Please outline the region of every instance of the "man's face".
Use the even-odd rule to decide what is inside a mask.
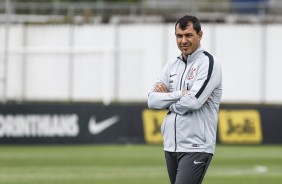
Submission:
[[[176,40],[178,47],[181,51],[183,55],[184,58],[187,59],[188,55],[192,54],[195,50],[199,48],[201,39],[202,37],[202,31],[199,32],[199,34],[194,30],[193,23],[190,22],[186,27],[185,30],[183,30],[179,27],[179,23],[176,27],[175,33],[176,35]]]

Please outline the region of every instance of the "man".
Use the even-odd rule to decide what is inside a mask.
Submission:
[[[222,80],[221,67],[216,58],[203,49],[200,44],[203,34],[199,20],[195,17],[186,15],[178,20],[175,25],[175,32],[177,45],[182,54],[174,61],[167,63],[149,95],[148,96],[148,107],[154,109],[168,109],[168,113],[161,126],[161,131],[163,136],[166,164],[171,184],[201,184],[215,150],[218,113],[222,91]]]

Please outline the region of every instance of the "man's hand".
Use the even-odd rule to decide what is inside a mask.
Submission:
[[[166,86],[164,85],[166,84],[161,83],[157,83],[154,87],[153,91],[155,92],[166,93],[168,92],[168,90]]]
[[[183,96],[187,95],[189,91],[187,90],[182,90],[182,96]]]

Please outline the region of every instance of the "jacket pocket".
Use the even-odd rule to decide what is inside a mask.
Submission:
[[[200,114],[196,112],[194,112],[190,114],[190,117],[185,117],[185,121],[183,118],[183,123],[180,124],[184,127],[179,127],[179,128],[184,136],[183,142],[185,142],[189,144],[193,144],[200,145],[204,144],[206,141],[206,119]]]
[[[207,122],[205,116],[201,116],[199,119],[197,130],[198,131],[197,135],[198,134],[199,141],[202,143],[205,143],[206,141],[206,124]]]
[[[166,123],[168,120],[171,112],[169,110],[166,116],[161,125],[161,133],[164,138],[165,132],[166,127],[165,129],[166,126]]]
[[[206,142],[206,125],[207,127],[206,123],[207,123],[205,118],[204,117],[203,125],[203,129],[202,134],[203,132],[202,138],[203,142]]]

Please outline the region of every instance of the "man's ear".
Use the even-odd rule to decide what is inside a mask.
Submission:
[[[198,37],[201,39],[203,35],[203,32],[201,30],[198,34]]]

